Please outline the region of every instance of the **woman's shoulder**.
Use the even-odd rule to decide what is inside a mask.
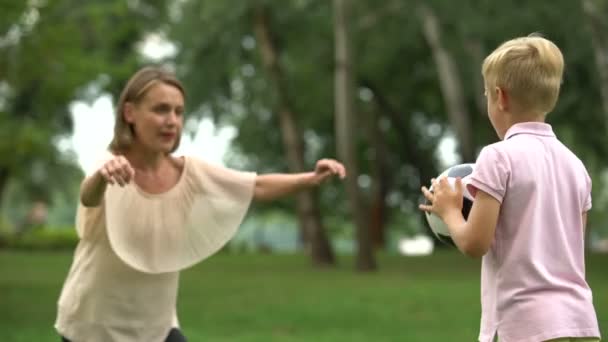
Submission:
[[[203,181],[204,182],[217,182],[222,183],[243,182],[247,183],[251,182],[255,179],[256,173],[254,172],[237,170],[214,162],[207,161],[201,158],[194,156],[183,156],[183,161],[186,173],[192,177],[189,178],[195,178]]]
[[[181,171],[182,171],[185,169],[186,165],[186,159],[191,159],[190,157],[184,156],[171,156],[170,159],[171,164],[177,169]]]
[[[213,163],[196,156],[184,155],[185,156],[173,157],[173,162],[176,167],[183,168],[192,171],[199,172],[203,172],[217,170],[226,170],[227,168],[219,164]]]

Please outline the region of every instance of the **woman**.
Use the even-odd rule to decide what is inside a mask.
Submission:
[[[107,155],[96,170],[82,181],[76,224],[80,240],[59,300],[56,328],[64,341],[108,342],[113,341],[186,341],[178,328],[176,309],[179,272],[216,252],[234,235],[252,200],[271,200],[316,185],[333,176],[345,177],[344,165],[331,159],[318,160],[314,171],[306,173],[258,175],[211,165],[192,157],[175,157],[170,154],[177,149],[182,130],[185,92],[179,81],[171,74],[161,69],[148,67],[134,73],[119,98],[114,136]]]

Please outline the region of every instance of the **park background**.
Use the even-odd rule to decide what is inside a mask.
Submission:
[[[444,169],[458,163],[473,162],[483,146],[498,140],[487,118],[480,67],[484,57],[503,41],[536,32],[554,41],[563,51],[566,65],[560,100],[547,119],[561,140],[581,158],[593,179],[593,206],[587,228],[587,270],[602,331],[608,333],[608,139],[608,0],[505,1],[389,0],[221,0],[0,0],[0,341],[57,341],[53,326],[56,302],[77,241],[73,225],[80,181],[91,170],[111,139],[116,98],[129,76],[143,65],[159,64],[175,72],[186,88],[187,115],[182,145],[176,153],[194,155],[219,165],[260,172],[298,172],[312,169],[318,158],[331,157],[343,161],[350,176],[278,202],[254,204],[236,237],[220,253],[183,273],[179,307],[180,321],[187,336],[194,341],[475,341],[479,324],[479,260],[470,259],[433,239],[417,206],[422,200],[419,188]]]

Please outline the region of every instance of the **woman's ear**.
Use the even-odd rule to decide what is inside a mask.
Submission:
[[[123,117],[125,121],[129,124],[133,124],[134,122],[135,111],[134,104],[130,102],[126,102],[123,106]]]

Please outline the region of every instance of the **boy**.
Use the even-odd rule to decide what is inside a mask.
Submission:
[[[425,186],[421,190],[430,203],[419,208],[439,215],[448,226],[452,238],[461,252],[472,257],[483,257],[481,284],[482,315],[479,342],[490,342],[497,336],[502,342],[577,341],[599,341],[600,335],[590,289],[585,279],[584,254],[584,233],[588,211],[591,207],[591,180],[582,162],[556,138],[550,125],[545,123],[545,116],[552,111],[557,101],[564,67],[563,57],[558,47],[549,40],[535,35],[506,41],[486,58],[482,67],[489,119],[501,141],[484,147],[479,156],[468,188],[476,197],[467,221],[461,215],[463,184],[458,179],[454,190],[445,179],[433,180],[433,194]]]

